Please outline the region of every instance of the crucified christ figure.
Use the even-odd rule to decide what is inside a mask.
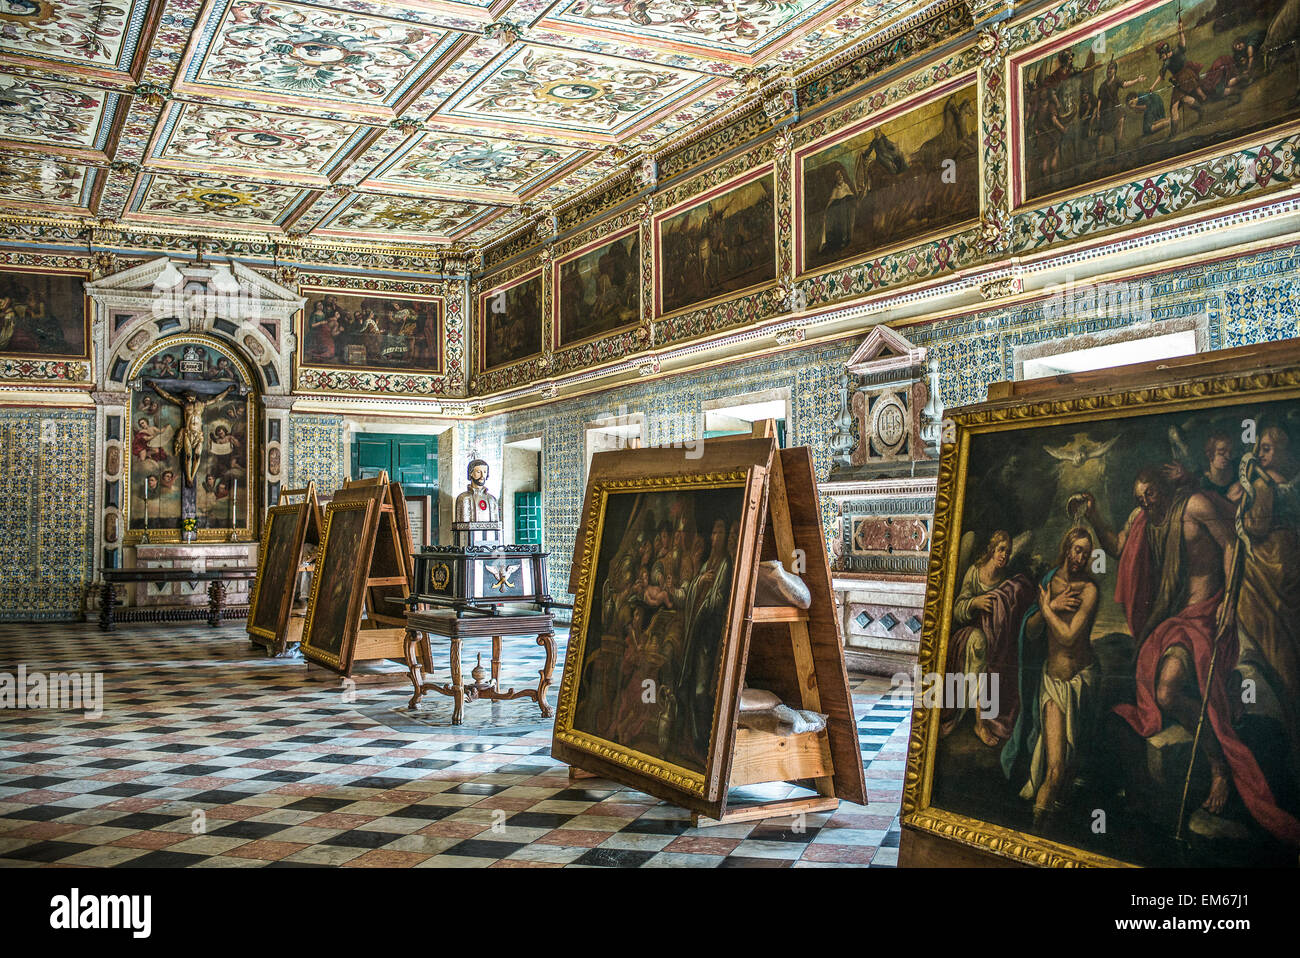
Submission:
[[[177,396],[158,386],[156,382],[150,382],[151,387],[165,400],[179,407],[182,415],[182,426],[175,438],[174,453],[182,462],[187,483],[193,485],[198,471],[204,443],[203,412],[206,407],[220,401],[236,387],[233,383],[218,394],[205,400],[189,389]]]

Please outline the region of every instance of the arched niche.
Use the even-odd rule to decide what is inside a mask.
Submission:
[[[124,451],[128,451],[123,485],[125,544],[182,542],[255,541],[259,508],[261,448],[258,418],[258,378],[247,358],[223,339],[209,335],[184,333],[158,339],[134,358],[125,378],[128,394]]]

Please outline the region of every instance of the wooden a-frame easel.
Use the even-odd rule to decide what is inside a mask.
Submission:
[[[390,659],[404,660],[405,617],[403,604],[409,593],[412,559],[409,526],[399,482],[391,482],[383,470],[376,477],[346,481],[326,508],[326,535],[317,567],[318,578],[325,570],[329,548],[329,521],[335,512],[364,508],[367,512],[365,533],[351,558],[356,571],[350,587],[360,594],[360,602],[353,601],[340,635],[317,645],[316,635],[306,636],[301,648],[306,659],[349,677],[356,662]],[[306,620],[313,633],[313,607],[320,583],[314,582]]]
[[[756,540],[759,560],[780,559],[790,572],[798,556],[803,567],[799,574],[813,596],[809,609],[751,604],[739,656],[737,688],[748,685],[774,692],[788,707],[827,714],[825,729],[791,735],[740,727],[738,700],[719,716],[714,734],[720,754],[720,788],[702,798],[685,794],[654,778],[557,741],[552,754],[571,765],[571,778],[584,777],[584,772],[618,780],[691,809],[693,823],[702,826],[829,811],[842,799],[866,805],[865,779],[835,606],[813,462],[809,448],[778,449],[773,420],[755,422],[752,435],[734,439],[769,439],[760,530]],[[814,795],[767,801],[751,801],[731,794],[736,788],[774,782],[798,783],[814,790]],[[577,590],[577,559],[570,592]],[[582,543],[586,520],[577,537]]]

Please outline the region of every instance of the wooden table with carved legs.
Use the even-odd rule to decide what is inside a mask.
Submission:
[[[458,618],[452,610],[421,610],[408,613],[404,648],[406,662],[414,689],[408,708],[414,710],[426,692],[432,691],[451,696],[454,702],[452,725],[462,725],[464,703],[479,698],[497,701],[528,697],[537,702],[544,718],[554,714],[544,695],[551,684],[556,657],[552,614],[533,611],[500,610],[496,615],[467,614]],[[502,638],[531,637],[545,650],[546,656],[537,687],[501,691],[499,684]],[[461,654],[464,640],[490,638],[492,643],[491,685],[488,689],[464,682],[462,677]],[[450,683],[429,682],[423,674],[433,659],[429,640],[432,635],[448,638],[450,646]]]

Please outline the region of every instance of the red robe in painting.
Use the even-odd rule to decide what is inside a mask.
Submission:
[[[1115,598],[1125,609],[1129,630],[1140,642],[1136,664],[1136,704],[1116,706],[1114,710],[1145,738],[1159,732],[1165,723],[1155,697],[1157,673],[1162,656],[1169,648],[1180,645],[1189,651],[1196,668],[1199,688],[1204,696],[1222,591],[1210,599],[1189,606],[1162,619],[1142,638],[1150,613],[1162,599],[1161,579],[1176,579],[1185,574],[1179,568],[1170,575],[1156,564],[1148,534],[1147,515],[1141,511],[1133,522],[1120,559]],[[1207,718],[1225,754],[1236,789],[1255,820],[1276,837],[1293,845],[1300,845],[1300,821],[1279,807],[1252,753],[1237,736],[1232,724],[1231,700],[1227,688],[1227,678],[1237,659],[1237,639],[1233,631],[1223,639],[1208,696]],[[1171,510],[1170,522],[1175,528],[1165,552],[1167,562],[1180,563],[1182,514],[1187,499],[1181,496]]]

